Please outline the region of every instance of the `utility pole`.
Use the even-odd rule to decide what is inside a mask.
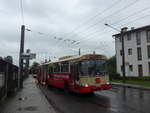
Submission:
[[[21,27],[21,36],[20,47],[19,60],[19,75],[18,80],[19,84],[18,82],[19,88],[23,88],[23,60],[22,55],[24,52],[24,43],[25,31],[25,27],[23,24]]]
[[[115,30],[120,32],[120,37],[122,41],[121,40],[122,44],[122,69],[123,79],[123,83],[127,82],[126,81],[126,77],[125,66],[125,56],[124,43],[124,34],[127,30],[127,27],[122,28],[121,31],[114,27],[108,24],[104,24],[104,25],[109,27]]]
[[[122,28],[120,33],[120,37],[122,41],[122,69],[123,79],[123,83],[127,82],[126,81],[126,77],[125,66],[125,55],[124,42],[124,32],[126,32],[127,28],[128,27],[123,27],[125,28]]]

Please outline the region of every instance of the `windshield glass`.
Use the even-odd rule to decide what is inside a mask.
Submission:
[[[101,76],[107,74],[106,67],[106,60],[100,59],[93,59],[91,60],[85,60],[81,61],[81,74],[79,75],[84,76]]]

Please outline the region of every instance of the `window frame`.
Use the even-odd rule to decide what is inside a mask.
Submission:
[[[133,72],[133,65],[129,65],[129,68],[130,72]]]
[[[60,72],[63,73],[70,73],[70,63],[68,61],[65,61],[61,62],[60,68]],[[62,70],[66,68],[61,64],[65,62],[66,62],[67,62],[67,69],[68,67],[67,71]]]
[[[122,48],[120,51],[120,56],[124,55],[123,54]]]
[[[136,43],[137,45],[141,45],[141,32],[139,31],[140,32],[136,32]]]
[[[127,34],[127,39],[128,41],[131,40],[131,33]]]
[[[150,45],[147,45],[147,56],[149,60],[150,58]]]
[[[61,72],[60,70],[61,70],[60,68],[61,68],[60,64],[59,63],[54,63],[53,71],[54,73],[60,73]],[[57,64],[57,66],[55,66]],[[58,66],[58,67],[57,67]],[[57,71],[56,70],[57,70]]]
[[[141,47],[137,47],[137,60],[140,60],[138,61],[142,60],[142,48]],[[140,51],[139,52],[139,50],[140,50]]]
[[[132,55],[132,48],[129,48],[128,51],[128,55]]]
[[[147,43],[150,43],[150,30],[148,30],[146,31]]]

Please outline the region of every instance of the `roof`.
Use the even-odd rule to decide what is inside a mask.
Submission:
[[[12,65],[13,66],[18,67],[18,66],[14,64],[4,60],[5,59],[0,59],[0,62],[2,62],[6,64]]]
[[[90,58],[96,56],[94,57],[98,57],[102,59],[106,59],[107,57],[105,55],[99,54],[88,54],[80,56],[75,56],[64,59],[52,62],[48,62],[40,65],[44,65],[48,64],[61,62],[66,61],[68,61],[80,59],[88,59],[90,56]]]
[[[150,25],[145,26],[134,29],[129,30],[125,32],[123,33],[126,34],[127,34],[140,31],[143,30],[150,30]],[[115,36],[116,37],[120,36],[120,33],[113,35],[113,38]]]

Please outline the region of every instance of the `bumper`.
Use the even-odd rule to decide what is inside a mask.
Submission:
[[[97,87],[98,86],[94,86],[82,87],[84,86],[80,87],[80,91],[78,92],[83,93],[89,93],[95,91],[106,90],[111,89],[110,85],[106,84],[102,84],[101,86]]]

